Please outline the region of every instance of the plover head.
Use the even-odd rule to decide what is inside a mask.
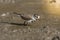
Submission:
[[[38,14],[34,14],[34,18],[37,20],[41,18],[40,17]]]

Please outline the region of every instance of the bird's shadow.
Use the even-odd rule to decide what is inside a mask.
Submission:
[[[23,26],[27,26],[27,24],[21,23],[14,23],[4,22],[0,22],[0,23],[4,23],[14,25]]]

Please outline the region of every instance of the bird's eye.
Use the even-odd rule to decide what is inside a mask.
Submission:
[[[38,19],[38,16],[37,17]]]

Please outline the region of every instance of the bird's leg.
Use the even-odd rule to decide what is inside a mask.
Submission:
[[[27,20],[29,21],[24,21],[24,25],[29,25],[35,21],[33,20]]]
[[[24,21],[24,25],[27,25],[28,24],[27,21]]]

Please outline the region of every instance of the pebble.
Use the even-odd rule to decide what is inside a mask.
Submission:
[[[6,14],[4,13],[0,16],[6,16]]]

